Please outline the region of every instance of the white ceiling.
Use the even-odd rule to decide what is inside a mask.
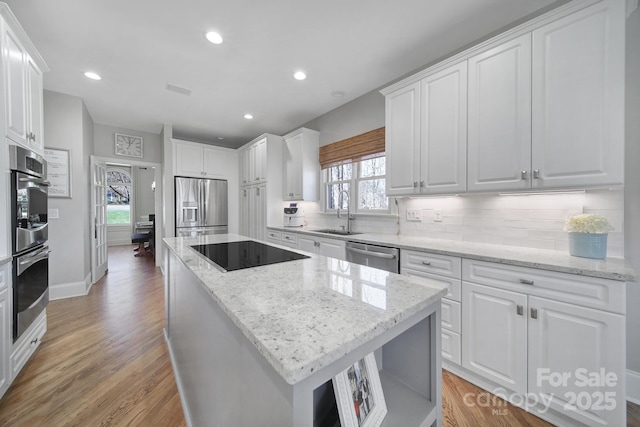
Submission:
[[[13,11],[51,69],[44,77],[45,89],[82,97],[95,123],[159,134],[163,124],[172,124],[175,137],[236,147],[265,132],[283,134],[345,103],[425,65],[477,39],[551,4],[553,0],[232,0],[5,0]],[[217,30],[224,38],[223,45],[212,45],[203,36],[209,30]],[[187,96],[166,90],[167,83],[189,89],[192,95]],[[103,76],[102,81],[92,81],[82,75],[89,69]],[[306,81],[293,80],[292,73],[302,69],[309,75]],[[254,119],[250,121],[243,118],[244,113],[253,113]],[[336,91],[345,92],[340,99],[331,95]]]

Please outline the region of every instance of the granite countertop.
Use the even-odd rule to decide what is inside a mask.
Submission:
[[[393,327],[397,324],[437,301],[447,293],[447,286],[428,280],[408,277],[313,254],[310,258],[227,272],[222,272],[189,246],[197,244],[216,243],[253,239],[231,234],[202,236],[193,238],[165,238],[164,242],[200,280],[202,285],[241,331],[282,377],[290,384],[296,383]],[[268,242],[288,251],[293,249]]]
[[[1,266],[12,261],[12,256],[8,256],[4,257],[0,257],[0,266]]]
[[[313,235],[321,237],[366,243],[392,246],[396,248],[431,252],[432,253],[464,257],[465,258],[554,271],[587,276],[623,281],[635,282],[638,278],[635,272],[624,258],[607,258],[603,260],[590,259],[571,256],[568,252],[501,245],[470,242],[410,236],[372,233],[365,233],[346,236],[315,232],[305,227],[267,227],[271,230]]]

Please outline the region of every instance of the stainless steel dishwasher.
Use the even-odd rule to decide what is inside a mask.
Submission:
[[[395,273],[399,273],[399,249],[391,247],[387,247],[375,245],[352,242],[346,242],[346,255],[347,261]]]

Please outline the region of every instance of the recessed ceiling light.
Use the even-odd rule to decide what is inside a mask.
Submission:
[[[222,37],[219,33],[211,31],[213,32],[210,32],[206,33],[206,37],[211,43],[216,44],[220,44],[223,42],[223,38]]]
[[[345,92],[341,91],[335,91],[331,93],[332,96],[336,98],[341,98],[345,96]]]
[[[89,72],[85,72],[84,74],[87,78],[95,80],[101,80],[101,76],[94,72],[87,71]]]
[[[220,140],[224,140],[224,137],[218,136],[217,139]]]
[[[303,80],[307,77],[305,73],[301,71],[298,71],[294,73],[294,78],[297,80]]]
[[[254,118],[253,117],[251,114],[246,114],[245,113],[244,118],[249,120]]]

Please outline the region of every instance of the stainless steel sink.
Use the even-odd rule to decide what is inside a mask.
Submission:
[[[353,235],[362,234],[362,233],[350,231],[335,229],[322,229],[320,230],[312,230],[315,232],[330,234],[347,236],[345,235]]]

